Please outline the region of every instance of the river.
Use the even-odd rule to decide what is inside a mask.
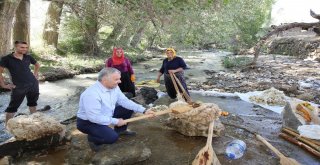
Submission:
[[[214,103],[218,104],[220,108],[231,113],[228,117],[221,118],[223,123],[236,125],[240,122],[242,127],[247,127],[260,133],[266,137],[279,147],[284,152],[298,158],[301,163],[313,165],[318,163],[317,159],[311,156],[299,148],[279,138],[277,135],[282,125],[281,118],[279,114],[251,104],[234,97],[217,97],[203,96],[200,94],[191,93],[191,97],[195,100]],[[204,146],[205,141],[201,138],[194,138],[186,137],[175,132],[169,131],[159,124],[159,120],[158,121],[142,122],[136,124],[132,124],[132,128],[138,132],[143,132],[150,139],[146,142],[152,151],[152,158],[143,164],[160,164],[171,163],[178,164],[183,161],[188,162],[194,157],[189,154],[195,155],[200,148]],[[279,161],[266,150],[266,147],[262,147],[254,137],[243,130],[227,124],[225,133],[222,137],[214,139],[213,145],[221,164],[274,164]],[[85,74],[78,75],[71,79],[66,79],[53,82],[40,82],[40,89],[39,108],[49,104],[53,109],[45,112],[61,122],[74,116],[78,108],[78,101],[80,93],[87,87],[95,82],[97,74]],[[179,52],[178,54],[184,58],[189,68],[185,73],[188,82],[205,82],[207,75],[202,71],[207,70],[219,71],[224,69],[221,63],[221,59],[229,53],[225,52],[207,52],[194,51],[190,52]],[[158,55],[148,61],[142,62],[134,65],[137,81],[156,79],[157,72],[165,55]],[[241,159],[233,161],[226,159],[224,153],[225,145],[232,139],[241,139],[246,142],[248,148],[244,157]],[[16,162],[24,163],[28,162],[44,164],[64,164],[63,157],[67,151],[63,149],[56,152],[42,154],[38,157],[25,157]],[[4,112],[9,100],[9,93],[4,93],[0,95],[1,129],[1,135],[0,140],[3,141],[11,137],[3,130]],[[25,101],[19,109],[19,113],[28,113]],[[139,135],[136,139],[143,138],[143,135]],[[175,157],[176,153],[179,153],[179,158]],[[164,146],[158,144],[169,144]],[[162,159],[165,155],[166,159]],[[170,145],[170,148],[166,147]]]

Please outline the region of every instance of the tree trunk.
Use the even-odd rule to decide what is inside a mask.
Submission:
[[[143,33],[144,35],[145,26],[143,26],[139,28],[133,37],[130,44],[132,47],[137,48],[137,47],[141,40]]]
[[[0,3],[0,46],[0,57],[5,55],[5,54],[9,52],[11,44],[11,34],[12,24],[15,12],[20,2],[20,0],[5,0],[1,2]]]
[[[85,5],[84,19],[82,23],[85,35],[84,38],[84,46],[87,54],[90,55],[96,56],[99,55],[100,51],[100,50],[97,43],[98,37],[98,29],[99,31],[98,24],[98,15],[96,10],[98,6],[98,2],[96,1],[87,1],[86,0]]]
[[[43,32],[43,40],[45,45],[51,45],[55,47],[53,48],[57,48],[59,32],[59,28],[61,17],[63,5],[63,2],[56,2],[52,1],[49,6],[47,11],[45,24]]]
[[[111,49],[117,42],[116,42],[119,37],[125,28],[124,24],[119,22],[114,26],[113,30],[106,40],[103,43],[104,47],[108,50],[107,51]]]
[[[30,47],[30,0],[21,0],[17,9],[16,8],[15,16],[15,20],[13,30],[13,40],[16,41],[16,40],[23,41],[27,42],[29,45]]]

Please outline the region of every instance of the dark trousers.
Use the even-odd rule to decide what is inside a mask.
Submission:
[[[119,127],[115,126],[114,129],[110,128],[109,126],[93,123],[87,120],[83,120],[79,118],[77,118],[77,129],[86,134],[88,134],[88,141],[94,143],[98,145],[103,144],[111,144],[116,142],[118,138],[118,133],[126,130],[127,129],[127,125],[126,125]],[[115,109],[113,117],[115,118],[119,118],[128,119],[132,116],[133,112],[134,111],[130,110],[124,108],[118,105]]]
[[[27,100],[27,106],[31,107],[36,106],[37,106],[37,101],[39,97],[39,86],[38,82],[36,82],[32,83],[23,85],[16,86],[12,91],[9,105],[5,111],[6,112],[10,113],[14,113],[16,112],[26,96]]]

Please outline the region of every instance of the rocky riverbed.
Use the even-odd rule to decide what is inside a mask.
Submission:
[[[249,67],[241,68],[237,68],[226,70],[204,70],[208,77],[205,82],[201,83],[194,81],[189,81],[189,88],[192,89],[214,90],[222,92],[244,92],[260,90],[261,91],[274,87],[284,92],[287,96],[296,97],[300,99],[317,103],[320,103],[320,62],[313,60],[302,60],[295,57],[276,55],[263,55],[259,57],[258,65],[253,68]]]
[[[123,137],[115,146],[106,146],[105,152],[95,154],[90,151],[86,141],[86,136],[76,130],[73,118],[78,107],[78,98],[80,93],[96,79],[96,74],[92,75],[81,75],[71,79],[62,80],[52,83],[44,83],[40,86],[41,96],[40,105],[51,105],[53,109],[45,113],[53,116],[60,121],[72,118],[66,122],[62,122],[68,127],[67,145],[53,149],[24,153],[22,157],[11,159],[12,164],[98,164],[110,163],[110,159],[117,164],[190,164],[200,149],[205,145],[206,139],[202,137],[189,137],[180,134],[167,125],[167,116],[160,117],[152,120],[141,121],[130,124],[130,129],[138,132],[137,137]],[[317,72],[318,65],[317,61],[306,61],[284,56],[260,56],[258,67],[251,69],[224,69],[221,65],[221,56],[210,52],[188,52],[183,55],[190,69],[186,70],[187,83],[190,89],[197,89],[214,90],[224,92],[243,92],[268,89],[272,86],[284,91],[289,96],[297,97],[312,92],[318,91],[318,83],[319,76]],[[230,112],[229,116],[220,118],[225,127],[224,133],[219,137],[213,139],[213,147],[219,159],[222,164],[252,164],[271,165],[279,163],[279,159],[255,138],[251,132],[258,132],[287,156],[293,157],[303,164],[312,165],[319,163],[317,159],[300,148],[285,141],[278,137],[282,123],[281,115],[276,113],[233,97],[208,97],[192,93],[192,98],[199,101],[218,104],[222,110]],[[138,81],[155,78],[157,73],[153,71],[159,68],[163,56],[156,56],[150,61],[134,65]],[[232,139],[241,139],[248,145],[245,155],[237,160],[228,160],[224,153],[226,146]],[[164,97],[155,101],[155,105],[167,105],[174,100]],[[317,93],[310,93],[310,99],[304,99],[317,102]],[[0,100],[8,103],[9,93],[1,95]],[[128,147],[126,159],[122,159],[125,147]],[[26,112],[26,108],[25,104],[19,111]],[[4,103],[0,108],[2,112],[6,106]],[[114,153],[108,156],[109,151]]]

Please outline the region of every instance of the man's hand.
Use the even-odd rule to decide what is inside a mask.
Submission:
[[[15,88],[16,86],[13,84],[5,84],[7,85],[3,85],[0,87],[11,90]]]
[[[155,112],[149,109],[150,110],[146,110],[144,114],[149,115],[153,115],[150,117],[155,117]]]
[[[125,121],[121,118],[119,118],[119,120],[117,124],[118,127],[122,126],[127,125],[127,122]]]
[[[159,76],[156,80],[157,83],[160,83],[160,78]]]

